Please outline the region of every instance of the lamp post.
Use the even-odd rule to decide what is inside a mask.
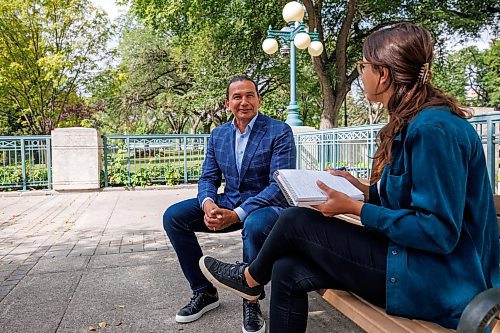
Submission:
[[[303,22],[304,10],[303,5],[296,1],[288,2],[284,7],[282,12],[284,20],[287,22],[287,28],[279,30],[272,30],[271,25],[267,31],[267,36],[262,45],[264,52],[268,54],[273,54],[278,50],[279,46],[276,37],[285,43],[289,43],[290,55],[290,105],[287,107],[288,111],[286,123],[292,126],[302,126],[303,122],[300,120],[299,113],[300,108],[296,100],[296,47],[300,49],[308,48],[308,51],[311,56],[319,56],[323,51],[323,45],[319,40],[318,32],[308,32]]]

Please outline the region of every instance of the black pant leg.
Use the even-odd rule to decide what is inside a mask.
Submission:
[[[320,213],[311,209],[294,207],[283,211],[256,259],[249,267],[249,271],[252,277],[261,284],[270,282],[273,266],[279,258],[291,256],[299,256],[305,258],[325,270],[332,280],[373,303],[385,307],[385,282],[388,239],[383,234],[330,217],[325,217]],[[318,288],[327,288],[330,286],[314,286]]]

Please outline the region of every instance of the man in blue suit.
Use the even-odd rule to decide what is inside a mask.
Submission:
[[[202,254],[195,232],[227,232],[242,229],[243,249],[243,262],[250,263],[255,259],[265,239],[269,233],[283,208],[288,207],[287,202],[273,178],[273,173],[278,169],[295,168],[296,160],[296,151],[291,129],[287,124],[270,118],[257,112],[263,100],[258,92],[255,82],[246,76],[240,76],[231,80],[227,88],[225,105],[233,113],[234,119],[214,129],[209,140],[202,173],[198,183],[198,196],[178,203],[168,208],[163,217],[164,228],[177,254],[183,272],[193,292],[191,300],[176,315],[176,322],[187,323],[199,319],[203,314],[219,306],[217,290],[203,275],[198,264]],[[243,332],[265,332],[265,324],[258,302],[243,301]],[[225,180],[224,193],[218,195],[217,191],[221,184],[222,176]]]

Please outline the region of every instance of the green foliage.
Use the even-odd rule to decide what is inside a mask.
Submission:
[[[22,125],[23,133],[36,134],[47,134],[60,123],[63,114],[63,110],[71,104],[75,97],[83,88],[83,82],[89,78],[89,74],[97,69],[99,61],[105,57],[104,51],[109,35],[109,24],[105,15],[90,4],[89,0],[34,0],[30,1],[18,0],[0,1],[0,108],[14,111],[12,115],[18,117],[16,122]]]
[[[482,62],[480,66],[481,68],[481,74],[477,78],[478,85],[482,88],[485,94],[481,96],[486,106],[494,107],[498,110],[500,110],[500,40],[494,40],[489,49],[485,50],[482,54],[481,58]]]
[[[190,118],[192,109],[188,90],[191,85],[191,79],[186,71],[182,62],[176,58],[168,41],[150,28],[137,26],[132,24],[125,29],[118,51],[121,62],[117,69],[104,72],[92,86],[93,99],[96,103],[102,101],[106,107],[100,114],[101,121],[106,125],[101,129],[105,133],[150,134],[167,132],[179,134],[184,132],[184,128]]]
[[[183,178],[184,172],[184,167],[172,167],[168,165],[161,165],[157,163],[154,163],[154,159],[148,159],[146,166],[139,167],[138,170],[131,170],[130,175],[130,184],[129,181],[129,175],[127,163],[127,154],[126,150],[120,149],[115,153],[110,155],[108,159],[108,186],[147,186],[163,184],[172,185],[180,184]],[[101,174],[101,185],[104,185],[104,171]],[[194,168],[190,172],[197,172]]]
[[[259,84],[260,93],[273,109],[263,108],[263,112],[275,112],[288,104],[281,104],[279,108],[274,108],[278,103],[268,99],[281,94],[267,96],[277,89],[283,89],[288,82],[288,57],[269,57],[261,51],[261,43],[270,24],[278,26],[282,25],[280,12],[275,9],[282,4],[278,1],[213,1],[169,0],[151,2],[138,0],[132,2],[132,12],[147,26],[151,26],[160,34],[166,34],[166,42],[172,46],[173,55],[177,63],[183,64],[191,84],[186,97],[191,109],[203,125],[205,131],[213,125],[217,125],[228,120],[229,116],[223,104],[227,83],[230,78],[245,73],[253,77]],[[192,123],[191,132],[197,127]]]
[[[8,165],[6,166],[0,166],[0,179],[1,183],[5,186],[10,186],[9,189],[15,188],[14,185],[22,188],[23,180],[22,165]],[[27,164],[25,169],[27,182],[35,185],[30,185],[30,188],[36,188],[38,184],[42,183],[47,182],[48,178],[47,169],[45,165],[35,165]]]
[[[500,41],[494,41],[487,50],[481,51],[476,47],[472,46],[444,56],[438,59],[434,66],[433,84],[437,87],[454,96],[464,105],[475,106],[483,106],[500,108]]]
[[[434,86],[457,98],[460,103],[465,104],[466,102],[466,97],[465,95],[467,83],[466,71],[466,65],[464,62],[462,57],[460,56],[462,52],[457,52],[435,62],[433,68],[433,75],[432,82]]]
[[[287,104],[286,94],[289,78],[288,57],[266,55],[260,50],[268,25],[278,29],[284,25],[280,15],[286,1],[276,0],[267,1],[175,0],[131,0],[132,12],[142,23],[167,36],[173,51],[186,67],[192,84],[189,91],[191,105],[198,110],[211,110],[206,118],[200,117],[205,124],[217,123],[225,119],[221,102],[228,78],[241,73],[248,73],[258,80],[265,102],[261,111],[281,119]],[[306,74],[298,79],[298,99],[306,124],[316,126],[321,122],[321,127],[333,127],[337,125],[337,119],[342,102],[357,74],[352,65],[362,57],[361,48],[366,36],[378,29],[402,21],[416,21],[433,31],[439,40],[453,32],[463,36],[476,36],[482,27],[498,22],[499,7],[495,0],[455,0],[450,3],[431,0],[391,1],[383,0],[342,1],[330,0],[302,0],[309,14],[304,18],[311,30],[316,28],[325,47],[325,52],[311,63],[311,59],[306,53],[298,51],[305,60],[296,67],[304,67]],[[303,81],[307,86],[300,86]]]

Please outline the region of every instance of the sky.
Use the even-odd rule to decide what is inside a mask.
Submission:
[[[120,6],[116,5],[114,0],[91,0],[92,3],[106,12],[110,18],[112,20],[116,19],[119,15],[126,13],[127,7],[123,6]]]

